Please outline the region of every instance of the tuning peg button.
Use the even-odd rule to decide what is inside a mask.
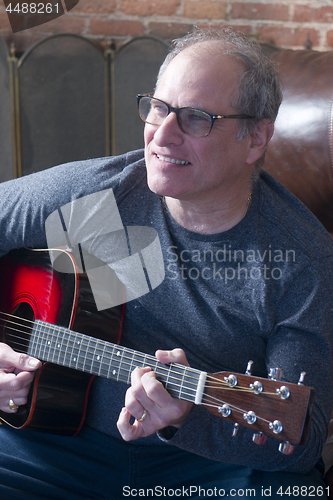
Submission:
[[[295,447],[288,442],[282,442],[279,444],[279,448],[278,448],[281,453],[285,455],[291,455],[293,452]]]
[[[237,423],[235,423],[233,428],[232,437],[236,437],[238,432],[239,426],[239,424]]]
[[[251,375],[252,371],[253,362],[254,361],[250,360],[247,365],[246,371],[245,374],[247,375]]]
[[[283,373],[281,369],[279,368],[270,368],[268,376],[269,379],[274,380],[280,380],[282,377]]]
[[[301,372],[298,383],[298,385],[303,385],[304,383],[305,378],[306,374],[306,372],[302,371],[304,372]]]
[[[255,444],[260,445],[264,445],[266,443],[267,437],[261,432],[257,433],[254,433],[252,437],[252,440]]]

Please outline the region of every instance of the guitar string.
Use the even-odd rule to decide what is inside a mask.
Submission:
[[[151,357],[152,362],[149,364],[149,359],[150,355],[146,355],[142,354],[137,351],[133,351],[133,354],[139,357],[145,358],[146,363],[143,363],[142,367],[143,366],[149,365],[149,367],[154,367],[156,370],[158,367],[154,365],[159,364],[159,363],[155,358]],[[121,351],[126,354],[126,348],[123,347],[116,344],[115,343],[113,348],[111,344],[112,349]],[[29,333],[20,330],[16,328],[6,326],[7,328],[20,333]],[[15,342],[17,346],[27,349],[28,346],[22,343]],[[110,358],[107,356],[103,355],[103,359],[107,361],[111,361],[114,355],[112,354]],[[168,368],[164,368],[162,363],[159,367],[162,371],[169,372]],[[8,337],[12,337],[13,339],[17,339],[21,340],[20,338],[12,334],[7,334]],[[94,348],[94,355],[96,355],[96,351],[103,351],[102,347]],[[66,347],[70,346],[70,343],[61,342],[62,347]],[[91,350],[86,352],[83,351],[84,354],[93,354]],[[130,357],[122,355],[122,359],[131,359]],[[52,337],[57,338],[57,335],[51,334]],[[99,340],[92,337],[91,340],[97,341]],[[190,371],[190,367],[183,367],[186,368]],[[178,379],[172,376],[176,380],[181,380],[181,378]],[[106,341],[104,345],[109,345]],[[195,374],[195,369],[191,371]],[[131,364],[133,364],[133,361],[139,361],[134,359]],[[196,385],[193,382],[192,385]],[[129,362],[125,364],[130,364]]]
[[[52,324],[48,322],[44,327],[43,322],[38,323],[43,327],[51,328],[56,332],[64,333],[63,332],[62,328]],[[36,322],[25,318],[21,318],[4,312],[8,317],[12,317],[31,324],[32,327]],[[222,384],[228,387],[228,381],[222,381],[212,375],[208,375],[211,380],[215,380],[218,384]],[[98,342],[104,345],[105,350],[105,345],[112,344],[94,337],[86,336],[88,338],[95,341],[98,345]],[[139,357],[145,358],[149,357],[149,356],[155,360],[152,356],[142,353],[135,351],[135,354]],[[70,330],[65,328],[65,332],[67,331],[71,335],[85,335],[78,332],[74,332]],[[113,344],[116,348],[124,351],[125,352],[127,348],[117,344]],[[244,390],[248,391],[252,393],[253,389],[238,387],[239,390]],[[25,326],[19,323],[13,321],[9,322],[20,327]],[[57,337],[56,333],[45,332],[53,337]],[[97,349],[98,350],[103,351],[102,346],[95,347],[95,353]],[[276,393],[265,392],[265,394],[276,395]],[[27,331],[22,333],[30,334]],[[185,367],[189,370],[192,369],[189,367]],[[21,333],[23,332],[17,329],[18,332]],[[193,369],[193,372],[197,373],[197,371]],[[11,329],[15,331],[14,327]],[[236,387],[232,387],[233,390]],[[130,350],[134,352],[131,348]],[[160,367],[163,368],[163,365]]]
[[[222,404],[226,402],[219,400],[210,395],[205,394],[202,396],[206,397],[207,401],[205,400],[204,404],[206,404],[212,407],[214,407],[218,408]],[[182,394],[183,396],[184,394],[184,389],[188,389],[190,391],[194,394],[186,393],[185,392],[185,396],[189,397],[192,396],[192,399],[189,401],[193,401],[193,398],[195,394],[195,390],[193,388],[189,387],[183,387]],[[131,370],[127,370],[127,368],[124,369],[128,379],[131,372]],[[232,406],[235,411],[237,410],[240,412],[244,412],[245,410],[240,409],[233,405],[234,406]],[[129,363],[122,361],[123,364],[127,364],[128,366],[132,366],[132,363]],[[180,381],[183,379],[177,379],[176,377],[171,377],[172,378],[176,381]],[[153,368],[153,364],[149,367]],[[17,343],[15,344],[19,345],[21,344]],[[214,404],[215,400],[217,402]],[[20,345],[23,347],[23,344]],[[209,399],[210,403],[208,401]],[[182,398],[185,399],[187,398]],[[169,379],[170,380],[170,376]]]
[[[249,389],[240,387],[236,388],[234,387],[226,387],[226,382],[221,381],[215,377],[208,375],[208,378],[210,378],[218,383],[218,386],[215,386],[216,389],[231,390],[245,391],[249,391]],[[214,407],[218,407],[225,403],[224,401],[220,401],[212,396],[204,393],[203,397],[204,404]],[[170,377],[170,370],[166,368],[165,369],[162,364],[161,369],[169,372],[168,381],[169,383],[169,379],[172,378],[175,380],[184,382],[184,377],[177,379],[176,377]],[[135,350],[133,354],[139,355],[139,357],[145,358],[145,362],[148,362],[147,357],[148,355],[144,355]],[[124,357],[124,353],[126,353],[126,349],[121,346],[115,345],[118,350],[123,351],[122,360]],[[238,408],[234,405],[232,405],[233,410],[243,413],[246,411],[244,409]],[[151,367],[157,369],[155,358],[154,357]],[[17,318],[24,321],[27,323],[34,323],[33,321],[22,318]],[[185,389],[193,392],[192,388],[184,386],[183,390]],[[12,323],[21,327],[25,326],[15,322],[13,320]],[[131,363],[127,363],[132,369],[133,363],[133,359]],[[210,389],[215,387],[208,384],[207,385]],[[131,372],[129,369],[128,374],[128,381]],[[96,343],[99,339],[92,338]],[[191,370],[190,367],[186,367],[188,372]],[[268,393],[275,396],[276,396],[276,393]],[[258,417],[267,422],[268,420],[261,418],[263,417]],[[69,344],[66,345],[62,344],[64,347],[68,347]],[[213,404],[215,399],[218,404]],[[52,325],[50,324],[51,328],[55,330]],[[96,346],[94,352],[96,354]],[[208,401],[212,401],[209,405]],[[22,347],[27,347],[22,344]],[[188,381],[187,379],[187,383],[192,384]],[[55,336],[54,333],[50,335]],[[103,357],[107,359],[106,355]],[[129,356],[128,359],[132,359]],[[11,315],[6,314],[10,317]],[[21,330],[16,330],[19,332]],[[185,394],[188,396],[190,394]],[[187,373],[187,377],[189,376]],[[254,391],[250,391],[252,393]],[[210,382],[210,380],[207,381]],[[125,363],[127,362],[122,362]],[[148,364],[150,363],[145,363]],[[193,371],[194,374],[194,370]]]
[[[129,356],[123,355],[126,353],[126,349],[121,346],[115,345],[114,350],[121,350],[123,354],[121,359],[120,364],[129,366],[134,369],[136,364],[133,364],[133,360]],[[145,361],[147,361],[141,365],[144,366],[148,366],[151,368],[155,368],[155,370],[159,369],[165,372],[169,372],[169,369],[164,367],[161,363],[159,367],[155,365],[159,362],[154,358],[151,362],[146,357]],[[195,393],[196,391],[197,383],[186,380],[189,385],[195,386],[195,388],[183,386],[183,390],[186,389]],[[178,378],[169,374],[168,377],[168,381],[169,385],[173,384],[172,379],[178,382],[182,381],[184,377]],[[26,349],[21,352],[26,352],[27,346],[19,342],[15,342],[16,345],[22,348]],[[127,379],[129,379],[129,376],[132,371],[133,370],[129,370],[128,371],[126,367],[122,369],[127,375]],[[107,361],[111,361],[114,356],[112,354],[110,358],[104,355],[103,358]],[[6,335],[15,339],[20,339],[12,334]],[[215,386],[211,386],[209,383],[209,388],[214,388],[219,389],[222,387]],[[62,347],[67,347],[70,345],[62,342]],[[224,390],[233,390],[229,387],[223,387]],[[185,375],[187,379],[191,376],[187,373]],[[189,371],[191,367],[184,367]],[[134,351],[134,354],[140,354],[136,351]],[[132,362],[123,361],[129,359]],[[193,369],[192,371],[194,374],[195,372]],[[15,332],[20,330],[14,330]],[[76,368],[79,368],[78,364]],[[173,366],[174,370],[175,368],[174,364]],[[243,390],[240,387],[239,390]],[[134,362],[138,360],[134,360]],[[193,376],[193,380],[195,380]],[[209,397],[213,398],[212,396]],[[243,389],[246,390],[246,388]]]
[[[253,393],[252,389],[246,387],[236,386],[231,387],[228,385],[228,381],[222,381],[218,378],[208,374],[207,376],[209,384],[209,388],[214,388],[219,389],[223,388],[225,390],[236,390],[240,392],[248,392]],[[154,366],[157,362],[158,363],[156,359],[149,355],[144,354],[137,351],[132,352],[138,357],[144,358],[146,362],[147,357],[151,357],[152,361],[151,367],[158,368]],[[16,316],[5,313],[7,316],[22,320],[33,325],[34,321],[23,318],[16,317]],[[98,344],[98,342],[102,343],[104,342],[104,348],[109,343],[100,340],[93,337],[89,338],[94,341]],[[115,348],[121,351],[126,353],[126,348],[120,345],[114,344]],[[277,393],[265,391],[264,394],[267,395],[278,396]],[[103,351],[102,347],[94,347],[94,354],[96,354],[96,350]],[[191,371],[194,373],[199,373],[190,367],[186,367],[187,371]],[[166,372],[170,370],[168,368],[164,368],[163,364],[159,367]],[[46,324],[50,327],[55,331],[57,331],[53,324]],[[12,322],[10,323],[20,326],[20,327],[25,326],[18,323]],[[215,381],[219,385],[217,386],[210,385]],[[68,330],[69,333],[74,335],[77,333]],[[65,345],[63,342],[61,346],[68,347],[69,344]],[[56,337],[56,334],[52,333],[51,332],[51,336]],[[58,328],[58,331],[62,333],[62,329]],[[104,356],[104,358],[108,360],[108,358]],[[23,331],[17,330],[20,333]],[[23,332],[29,334],[28,330],[27,332]],[[79,336],[83,334],[78,333]],[[23,345],[22,345],[22,347],[28,347]],[[194,382],[192,385],[196,385]],[[182,380],[180,379],[174,379],[177,380]],[[15,331],[15,329],[11,329]]]
[[[158,361],[151,356],[146,354],[141,353],[138,351],[133,352],[139,357],[146,358],[150,356],[154,364]],[[50,328],[56,332],[61,332],[62,334],[63,330],[55,325],[51,324],[47,324],[47,327]],[[114,344],[114,348],[126,352],[126,348],[120,345]],[[98,342],[108,344],[107,342],[100,340],[96,338],[87,336],[89,338],[95,341],[98,345]],[[21,318],[7,313],[0,313],[2,314],[6,314],[6,316],[21,320]],[[32,327],[35,323],[34,321],[23,318],[23,321],[30,323]],[[66,329],[64,330],[73,335],[83,335],[78,332],[73,332]],[[216,378],[209,376],[220,384],[226,385],[226,382],[223,382]],[[26,325],[22,325],[11,320],[10,323],[21,327]],[[47,334],[55,338],[58,337],[56,333],[48,333]],[[93,353],[96,353],[96,350],[103,351],[102,347],[98,346]],[[168,370],[168,369],[163,367],[162,363],[160,369]],[[17,332],[22,333],[20,330],[16,329]],[[189,370],[191,370],[191,367],[185,367]],[[192,369],[193,373],[198,373],[193,369]],[[28,330],[27,332],[22,332],[29,334]],[[11,329],[15,331],[14,327]],[[43,327],[42,323],[39,324]],[[64,347],[68,346],[68,344]],[[62,343],[63,346],[65,345]]]

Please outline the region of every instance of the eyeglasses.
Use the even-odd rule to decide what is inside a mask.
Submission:
[[[173,111],[176,115],[178,125],[182,132],[189,135],[197,137],[206,137],[210,132],[216,119],[250,119],[255,117],[246,114],[232,115],[214,115],[204,111],[199,110],[195,108],[187,107],[178,108],[172,107],[163,101],[152,96],[139,94],[137,96],[139,113],[140,117],[145,123],[157,126],[162,125],[166,117]]]

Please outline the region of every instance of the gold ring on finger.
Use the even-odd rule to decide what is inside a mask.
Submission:
[[[136,419],[139,421],[137,422],[141,422],[144,421],[147,415],[147,411],[145,408],[144,411],[141,417],[142,418]]]
[[[10,399],[9,402],[9,406],[10,410],[14,411],[18,409],[20,407],[14,403],[13,399]]]

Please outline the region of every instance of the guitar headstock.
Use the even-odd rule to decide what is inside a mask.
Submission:
[[[208,409],[216,415],[234,422],[234,435],[240,425],[250,428],[254,431],[253,441],[262,445],[266,440],[265,436],[270,436],[279,439],[284,442],[286,446],[282,445],[280,451],[287,454],[292,453],[293,445],[306,443],[315,395],[315,389],[303,385],[305,373],[301,373],[299,384],[283,382],[277,378],[282,375],[278,369],[271,370],[269,378],[253,377],[250,369],[251,361],[245,374],[240,374],[229,372],[221,372],[207,376],[202,403]]]

